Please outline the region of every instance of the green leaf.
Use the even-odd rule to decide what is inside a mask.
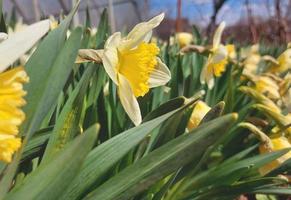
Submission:
[[[66,19],[62,22],[58,28],[49,33],[47,37],[41,43],[28,61],[25,68],[31,81],[25,85],[25,89],[28,93],[26,97],[27,104],[24,108],[24,112],[26,113],[26,119],[22,127],[21,133],[33,134],[39,127],[41,122],[44,118],[48,111],[55,102],[60,91],[53,90],[55,94],[48,94],[52,100],[43,102],[47,97],[45,95],[45,87],[46,89],[57,87],[62,88],[62,84],[57,82],[65,82],[66,80],[61,73],[69,73],[68,70],[72,68],[75,58],[76,51],[79,47],[80,34],[81,30],[77,28],[77,32],[66,43],[66,47],[62,47],[64,46],[67,31],[74,14],[78,7],[78,3],[75,8],[71,12]]]
[[[85,132],[70,143],[50,162],[44,165],[40,165],[37,169],[26,177],[22,183],[17,186],[10,192],[8,194],[5,200],[13,200],[17,199],[28,200],[36,200],[40,199],[53,200],[57,199],[63,192],[64,190],[74,178],[80,169],[85,158],[91,149],[95,141],[99,129],[99,125],[94,125],[85,131]]]
[[[169,142],[165,145],[152,152],[134,164],[128,167],[106,182],[91,193],[84,199],[89,200],[93,199],[112,200],[122,200],[129,199],[135,195],[143,191],[156,182],[166,176],[188,163],[192,160],[196,160],[200,157],[207,146],[212,144],[214,142],[223,134],[223,130],[235,121],[238,116],[231,114],[212,121],[196,129],[192,132],[181,136]]]
[[[80,123],[82,113],[84,96],[85,96],[88,85],[91,77],[94,73],[96,67],[90,64],[82,76],[82,78],[74,90],[69,97],[58,119],[51,135],[44,154],[42,162],[44,162],[52,157],[57,153],[71,140],[80,132],[79,125],[80,127],[81,121]]]
[[[109,23],[108,18],[108,14],[107,9],[104,9],[100,18],[100,21],[98,27],[98,31],[96,35],[96,48],[102,48],[104,46],[106,38],[107,38],[110,31]]]
[[[176,110],[157,118],[147,122],[143,123],[139,126],[128,130],[110,139],[98,146],[92,151],[90,152],[80,173],[73,182],[68,189],[64,194],[61,199],[67,199],[71,200],[80,198],[91,187],[98,182],[103,175],[116,163],[124,156],[134,147],[138,144],[155,128],[174,114],[180,111],[185,107]]]
[[[261,167],[274,160],[280,157],[289,151],[289,149],[285,150],[283,150],[266,154],[259,155],[239,161],[235,162],[229,162],[223,163],[217,167],[203,172],[194,177],[190,180],[188,180],[187,185],[183,187],[192,189],[199,188],[209,186],[213,184],[215,179],[216,180],[222,180],[227,179],[228,175],[240,169],[242,169],[249,168],[248,173],[247,171],[242,175],[246,176],[251,172],[257,172],[257,170]],[[210,180],[209,177],[213,177]],[[223,181],[219,183],[223,184]]]
[[[23,109],[26,115],[26,119],[22,125],[20,131],[22,135],[26,134],[28,135],[23,142],[24,147],[29,138],[38,128],[53,104],[62,88],[62,84],[58,84],[58,82],[65,82],[62,72],[66,72],[71,69],[74,59],[74,54],[77,54],[79,42],[76,41],[76,37],[80,37],[79,31],[76,32],[67,43],[67,47],[63,49],[62,53],[59,52],[65,39],[67,29],[79,4],[78,3],[69,15],[62,23],[60,27],[50,33],[39,46],[29,60],[26,66],[26,70],[30,78],[30,83],[25,86],[27,93],[26,100],[27,104]],[[0,199],[2,199],[10,187],[12,180],[17,168],[17,165],[20,160],[23,147],[20,151],[16,153],[12,162],[6,170],[5,173],[0,182]],[[50,93],[45,96],[44,92],[45,86],[55,94]],[[49,74],[51,75],[49,81],[48,78]],[[58,86],[59,90],[53,86]],[[54,69],[54,73],[50,72]],[[69,48],[68,52],[66,48]]]
[[[0,32],[2,32],[7,33],[7,29],[3,13],[2,12],[2,0],[0,2],[1,6],[0,11]]]
[[[29,141],[25,146],[22,154],[21,161],[22,162],[28,159],[31,159],[38,156],[43,154],[43,151],[48,140],[52,131],[52,128],[46,128],[46,129],[36,132],[36,133]]]
[[[29,138],[39,127],[42,121],[46,115],[49,111],[51,107],[55,105],[58,97],[64,86],[72,70],[74,63],[80,44],[82,32],[81,28],[77,28],[76,30],[72,32],[71,36],[65,44],[60,53],[56,59],[48,74],[46,74],[47,78],[43,79],[38,85],[38,91],[32,91],[35,95],[34,98],[38,97],[37,98],[37,102],[31,99],[31,101],[27,100],[30,104],[34,103],[33,111],[34,111],[33,115],[29,115],[27,120],[31,121],[30,122],[27,128],[27,137]],[[30,110],[26,110],[28,114],[32,112]]]
[[[273,170],[266,175],[267,176],[275,176],[279,174],[285,174],[287,172],[289,174],[291,170],[291,158],[290,158],[284,162],[278,167]]]
[[[281,192],[279,188],[276,188],[276,186],[284,184],[286,184],[286,180],[281,178],[271,178],[267,177],[269,178],[261,178],[250,180],[244,182],[240,182],[236,184],[214,188],[210,188],[207,190],[202,192],[194,198],[191,198],[196,200],[201,199],[201,200],[208,199],[212,197],[220,197],[215,199],[218,199],[225,197],[223,198],[233,199],[234,197],[244,193],[258,193],[263,194],[261,193],[270,194],[290,194],[291,190],[289,189],[281,190]]]

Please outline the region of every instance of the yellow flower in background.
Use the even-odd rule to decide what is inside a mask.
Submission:
[[[230,56],[234,57],[234,49],[235,49],[233,45],[226,45],[221,44],[221,39],[222,33],[225,27],[225,22],[222,22],[219,26],[215,32],[213,40],[213,44],[205,66],[203,68],[200,77],[200,82],[203,84],[207,83],[209,89],[212,89],[214,85],[214,76],[218,77],[222,75],[222,73],[226,70],[226,66],[228,62],[228,58],[230,58]]]
[[[259,63],[261,59],[261,57],[259,53],[259,45],[257,44],[253,45],[248,49],[242,51],[242,56],[244,59],[243,64],[244,68],[243,70],[243,74],[256,74]]]
[[[50,29],[52,30],[56,29],[59,25],[58,21],[56,20],[54,16],[51,15],[49,18],[50,20]]]
[[[180,47],[181,48],[190,44],[191,44],[191,43],[193,40],[193,35],[191,33],[183,32],[178,32],[180,33],[176,33],[176,39]]]
[[[280,136],[282,137],[270,138],[268,143],[262,143],[259,147],[260,154],[268,153],[277,151],[282,150],[288,148],[290,148],[291,146],[286,137]],[[291,158],[291,153],[289,150],[289,152],[277,159],[260,168],[259,170],[262,175],[264,175],[276,168],[278,167],[284,162],[290,158]]]
[[[291,99],[290,101],[291,97],[291,74],[289,73],[287,74],[286,74],[284,78],[282,83],[280,85],[280,93],[282,100],[283,104],[287,109],[287,111],[291,113]]]
[[[228,57],[231,59],[235,59],[236,57],[236,55],[235,46],[231,44],[230,44],[226,45],[226,46],[228,54]]]
[[[23,89],[22,84],[28,82],[28,77],[23,67],[18,67],[11,70],[4,72],[0,74],[0,160],[6,162],[11,162],[12,154],[19,149],[21,145],[21,141],[20,138],[17,138],[18,132],[18,128],[21,124],[25,118],[25,113],[19,108],[25,104],[23,97],[26,93]]]
[[[160,24],[164,17],[164,14],[160,14],[147,22],[143,22],[136,25],[130,33],[126,37],[122,37],[120,32],[115,33],[109,37],[105,44],[104,49],[100,56],[102,60],[105,70],[114,83],[118,86],[118,93],[122,104],[126,112],[134,124],[136,125],[140,124],[142,119],[140,109],[137,101],[137,97],[141,97],[148,93],[150,88],[161,86],[166,84],[170,79],[171,75],[169,70],[165,64],[158,58],[159,50],[158,46],[154,43],[149,43],[152,34],[152,30]]]
[[[197,127],[199,127],[198,126],[204,117],[209,111],[211,109],[206,103],[202,101],[198,101],[195,105],[195,106],[192,113],[187,126],[188,130],[191,130]]]
[[[275,80],[267,76],[260,76],[256,77],[254,82],[255,84],[255,89],[259,92],[263,94],[264,94],[271,99],[275,99],[275,100],[280,98],[279,89],[279,87]]]
[[[277,59],[278,64],[277,62],[277,64],[272,64],[274,65],[270,68],[270,72],[276,72],[281,73],[287,71],[289,69],[291,69],[291,49],[289,49],[285,50]]]
[[[281,113],[281,109],[270,99],[264,95],[260,92],[259,92],[253,88],[246,86],[242,86],[238,89],[242,92],[248,95],[249,96],[258,103],[263,105],[267,107],[268,107],[271,112],[280,114]]]

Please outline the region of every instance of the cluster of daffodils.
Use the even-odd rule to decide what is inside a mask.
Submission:
[[[28,77],[23,66],[13,67],[9,69],[10,65],[21,58],[24,54],[26,52],[33,47],[38,40],[49,30],[49,21],[45,20],[29,26],[23,27],[24,28],[8,35],[1,33],[2,36],[0,46],[0,160],[7,163],[11,162],[13,154],[21,147],[21,139],[19,133],[19,127],[25,118],[25,115],[21,108],[25,103],[24,97],[26,93],[23,88],[23,84],[29,81]]]
[[[246,85],[241,87],[240,90],[251,97],[256,103],[253,107],[267,116],[265,120],[269,120],[269,124],[275,123],[276,125],[272,127],[256,127],[248,123],[244,124],[246,128],[249,128],[253,133],[258,133],[261,144],[259,148],[260,153],[272,152],[291,147],[291,126],[290,128],[291,122],[290,96],[291,90],[290,78],[291,60],[290,49],[285,50],[277,59],[268,55],[260,56],[258,52],[258,45],[252,47],[248,54],[249,54],[243,63],[245,68],[243,71],[243,75],[248,81]],[[260,169],[261,174],[266,174],[277,167],[285,161],[291,158],[291,154],[290,152]],[[263,67],[258,67],[261,60],[266,61],[262,63]]]

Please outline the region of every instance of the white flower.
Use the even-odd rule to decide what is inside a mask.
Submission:
[[[152,30],[160,24],[164,17],[164,14],[160,14],[147,22],[143,22],[136,25],[126,37],[121,37],[121,33],[117,32],[110,36],[106,42],[103,51],[100,56],[102,60],[105,70],[114,83],[118,86],[118,93],[122,104],[126,112],[134,124],[137,125],[141,123],[142,119],[137,97],[144,96],[149,90],[149,88],[157,87],[165,84],[170,80],[171,76],[170,72],[166,65],[157,57],[159,53],[159,49],[155,43],[149,43],[152,34]]]
[[[225,27],[225,22],[222,22],[216,30],[214,35],[212,48],[210,49],[211,53],[210,53],[205,66],[203,68],[200,77],[200,82],[203,84],[207,83],[209,89],[212,89],[214,85],[214,76],[218,77],[221,76],[222,72],[224,72],[226,67],[228,57],[234,54],[234,46],[232,45],[226,45],[221,44],[221,38],[223,31]]]

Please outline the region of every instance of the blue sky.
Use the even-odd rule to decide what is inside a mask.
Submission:
[[[211,15],[213,11],[212,6],[212,0],[182,0],[182,13],[183,17],[187,17],[192,23],[203,25],[208,24]],[[246,16],[246,11],[244,3],[244,0],[228,0],[222,8],[218,16],[218,23],[223,20],[228,24],[233,24],[242,18]],[[155,14],[161,12],[166,12],[167,16],[171,18],[176,18],[176,6],[177,0],[149,0],[151,10],[151,14]],[[266,18],[269,16],[274,14],[274,0],[254,0],[250,0],[250,2],[254,15],[260,16]],[[286,7],[288,0],[282,0],[282,8]],[[271,13],[268,11],[266,3],[268,1],[270,5]]]

